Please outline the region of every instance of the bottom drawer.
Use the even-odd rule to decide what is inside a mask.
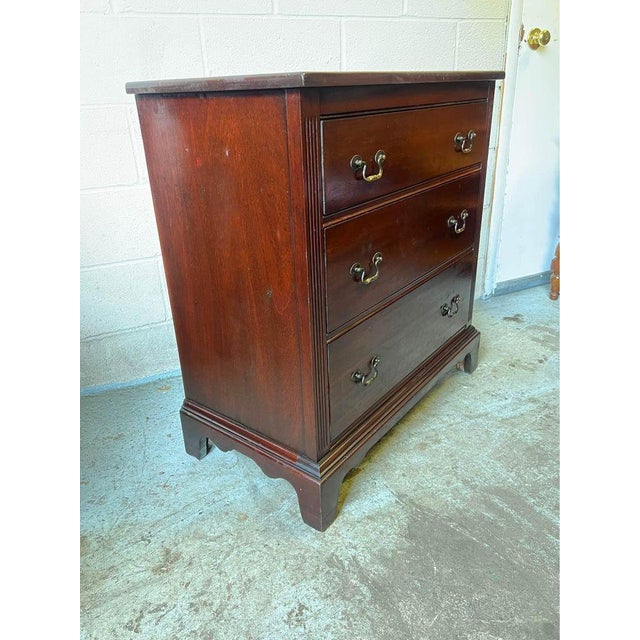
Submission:
[[[361,414],[371,407],[470,321],[473,276],[475,255],[470,254],[440,274],[340,337],[329,345],[330,426],[331,440],[335,439],[351,426]]]

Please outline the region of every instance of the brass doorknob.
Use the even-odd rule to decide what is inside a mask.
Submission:
[[[551,36],[550,32],[547,30],[542,30],[538,28],[533,28],[530,32],[527,40],[530,47],[535,50],[542,46],[546,46],[550,42]]]

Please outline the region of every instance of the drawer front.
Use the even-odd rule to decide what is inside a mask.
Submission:
[[[479,102],[331,119],[322,122],[324,208],[326,215],[469,165],[482,162],[488,141],[487,118],[487,102]],[[384,160],[377,164],[374,159],[379,151],[384,152]],[[353,161],[354,156],[359,156],[366,166]],[[453,142],[457,133],[463,136],[460,143]],[[473,139],[464,138],[471,131],[475,132]]]
[[[331,331],[454,256],[473,246],[476,232],[479,228],[478,197],[481,177],[479,173],[444,185],[338,224],[326,230],[326,271],[328,330]]]
[[[329,344],[330,433],[333,441],[354,423],[362,413],[371,407],[450,338],[467,324],[470,319],[473,274],[476,255],[471,253],[428,282]]]

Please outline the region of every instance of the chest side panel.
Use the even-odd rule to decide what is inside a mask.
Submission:
[[[288,160],[286,106],[282,91],[247,94],[197,94],[166,96],[139,96],[137,101],[184,382],[186,397],[297,451],[305,451],[303,391],[305,370],[301,365],[301,354],[293,215],[289,201],[290,183]]]

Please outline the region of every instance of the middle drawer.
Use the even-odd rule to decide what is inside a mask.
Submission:
[[[330,332],[449,259],[473,246],[479,223],[477,210],[480,172],[438,187],[341,223],[326,229],[326,247],[327,327]]]

